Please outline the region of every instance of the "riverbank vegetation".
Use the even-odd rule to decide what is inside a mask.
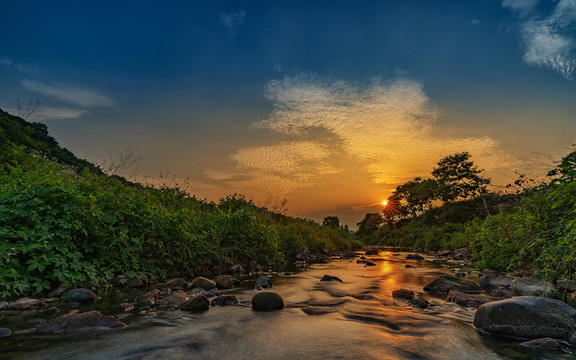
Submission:
[[[118,274],[147,272],[158,278],[181,275],[188,277],[198,274],[225,272],[234,265],[247,265],[252,262],[278,267],[292,260],[302,251],[317,252],[358,247],[359,243],[344,229],[284,215],[256,205],[241,195],[229,195],[216,203],[198,199],[181,189],[165,186],[157,188],[130,182],[119,176],[108,176],[97,166],[74,156],[71,152],[58,146],[57,141],[49,135],[45,124],[29,123],[0,109],[0,298],[45,292],[61,283],[73,285],[107,286]]]
[[[468,153],[455,154],[441,160],[428,179],[417,178],[397,187],[387,204],[392,204],[381,214],[367,214],[359,224],[358,236],[366,243],[382,245],[410,247],[430,251],[468,247],[477,267],[481,269],[489,268],[504,271],[526,271],[538,278],[557,279],[574,279],[576,263],[576,150],[567,155],[549,172],[545,181],[530,186],[523,175],[513,185],[520,190],[513,192],[488,192],[489,179],[482,177],[481,172],[473,163]]]

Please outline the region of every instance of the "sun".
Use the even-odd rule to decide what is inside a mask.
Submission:
[[[389,203],[385,200],[385,201],[382,202],[382,205],[385,206]]]

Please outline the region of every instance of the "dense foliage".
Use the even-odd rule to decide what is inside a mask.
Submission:
[[[153,188],[130,183],[121,178],[106,176],[93,165],[75,158],[69,158],[69,152],[56,150],[57,144],[49,140],[48,146],[41,138],[28,136],[20,125],[43,130],[43,126],[31,125],[20,119],[16,124],[10,116],[3,118],[2,127],[7,121],[10,126],[1,129],[0,158],[0,295],[5,297],[45,291],[60,283],[97,286],[110,284],[115,275],[126,273],[147,272],[159,277],[182,275],[188,277],[201,273],[225,271],[234,264],[247,264],[253,261],[263,264],[279,265],[289,261],[305,249],[311,252],[351,248],[358,245],[345,230],[269,212],[238,195],[231,195],[215,203],[201,201],[176,188]],[[54,156],[65,154],[66,161]]]

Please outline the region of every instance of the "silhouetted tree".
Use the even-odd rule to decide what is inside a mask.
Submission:
[[[338,217],[336,216],[327,216],[329,217],[325,217],[322,224],[324,226],[329,226],[337,229],[340,228],[340,222]]]
[[[438,194],[440,199],[445,202],[450,202],[467,199],[486,194],[487,190],[487,185],[490,184],[490,179],[479,175],[483,170],[479,169],[470,159],[471,155],[467,152],[462,152],[445,157],[439,161],[432,173],[433,179],[438,183]]]

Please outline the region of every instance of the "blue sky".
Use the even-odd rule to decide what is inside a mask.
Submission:
[[[156,182],[160,170],[198,196],[213,200],[230,193],[243,193],[260,203],[271,205],[286,197],[290,214],[318,219],[336,214],[352,226],[397,186],[415,176],[426,176],[441,156],[467,150],[499,185],[511,181],[514,170],[525,171],[537,151],[558,158],[567,152],[576,135],[576,0],[462,0],[446,1],[405,0],[399,1],[131,1],[119,2],[37,1],[4,3],[0,19],[0,107],[16,113],[16,102],[39,98],[41,105],[30,120],[44,122],[60,143],[82,157],[101,162],[129,148],[142,157],[138,169],[130,174],[138,180]]]

